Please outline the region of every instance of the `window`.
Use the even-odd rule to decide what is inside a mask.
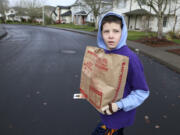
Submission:
[[[166,17],[164,17],[163,20],[163,27],[166,27],[167,25],[168,18]]]

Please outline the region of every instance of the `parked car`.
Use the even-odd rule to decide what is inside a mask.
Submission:
[[[61,19],[63,20],[58,20],[54,23],[59,24],[66,24],[66,19]]]

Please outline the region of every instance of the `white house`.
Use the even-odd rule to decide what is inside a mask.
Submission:
[[[94,22],[95,20],[94,16],[92,12],[90,12],[91,10],[91,8],[87,5],[86,4],[83,0],[76,0],[76,2],[71,6],[72,16],[72,20],[74,24],[79,24],[77,25],[85,24],[87,22]],[[111,1],[112,0],[110,0],[102,0],[100,11],[102,12],[106,10],[106,11],[111,10],[111,6],[108,7],[107,4],[108,6]],[[103,6],[105,6],[106,5],[105,9]]]
[[[118,2],[116,1],[114,2],[113,11],[120,13],[124,15],[126,20],[128,29],[133,30],[143,30],[148,27],[151,31],[157,31],[158,29],[157,23],[158,21],[156,15],[155,17],[155,12],[151,8],[144,5],[142,7],[146,10],[141,9],[138,4],[136,0],[118,0]],[[165,16],[163,20],[163,32],[173,31],[172,30],[174,25],[174,14],[173,16],[172,12],[168,12],[175,6],[175,3],[171,2],[171,4],[169,3],[167,7],[165,12]],[[176,31],[180,30],[180,24],[177,24],[176,27]],[[180,10],[177,10],[178,18],[180,18]]]
[[[29,14],[25,11],[23,16],[22,14],[20,15],[16,9],[16,7],[14,8],[10,8],[9,10],[5,11],[6,20],[15,21],[21,22],[23,18],[26,22],[27,21],[31,18],[26,14]]]
[[[72,21],[70,6],[57,6],[54,11],[53,11],[51,15],[54,22],[59,23],[71,23]]]
[[[7,11],[5,11],[6,20],[9,20],[14,21],[14,16],[15,18],[17,11],[16,13],[15,9],[11,8]]]
[[[94,20],[91,19],[93,18],[92,15],[88,14],[88,10],[87,10],[85,2],[84,2],[81,0],[76,0],[76,2],[71,6],[72,18],[73,23],[76,24],[80,25],[85,24],[86,21],[90,22]]]

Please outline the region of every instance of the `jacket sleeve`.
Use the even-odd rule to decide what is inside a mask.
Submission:
[[[143,66],[141,62],[136,54],[132,53],[132,54],[129,58],[129,67],[128,72],[127,81],[129,88],[129,94],[128,94],[122,99],[118,102],[116,102],[119,108],[124,110],[125,111],[129,111],[136,108],[137,107],[143,103],[145,99],[149,96],[149,89],[144,75],[144,71]]]
[[[116,102],[118,106],[118,108],[123,109],[125,111],[129,111],[133,109],[134,109],[142,104],[145,100],[146,99],[147,99],[149,95],[149,91],[139,90],[134,90],[136,91],[132,91],[127,97],[120,100],[121,101]]]

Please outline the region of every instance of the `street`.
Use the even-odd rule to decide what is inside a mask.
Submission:
[[[5,25],[8,35],[0,41],[0,135],[89,135],[96,126],[100,120],[96,111],[86,100],[73,100],[72,98],[74,93],[79,93],[81,66],[85,49],[87,45],[96,45],[96,37],[81,34],[62,30],[41,27],[20,25]],[[125,129],[125,135],[179,135],[180,133],[179,123],[180,119],[180,75],[154,60],[141,54],[138,54],[144,66],[144,71],[150,90],[150,96],[146,102],[141,106],[137,110],[136,120],[134,125]]]

